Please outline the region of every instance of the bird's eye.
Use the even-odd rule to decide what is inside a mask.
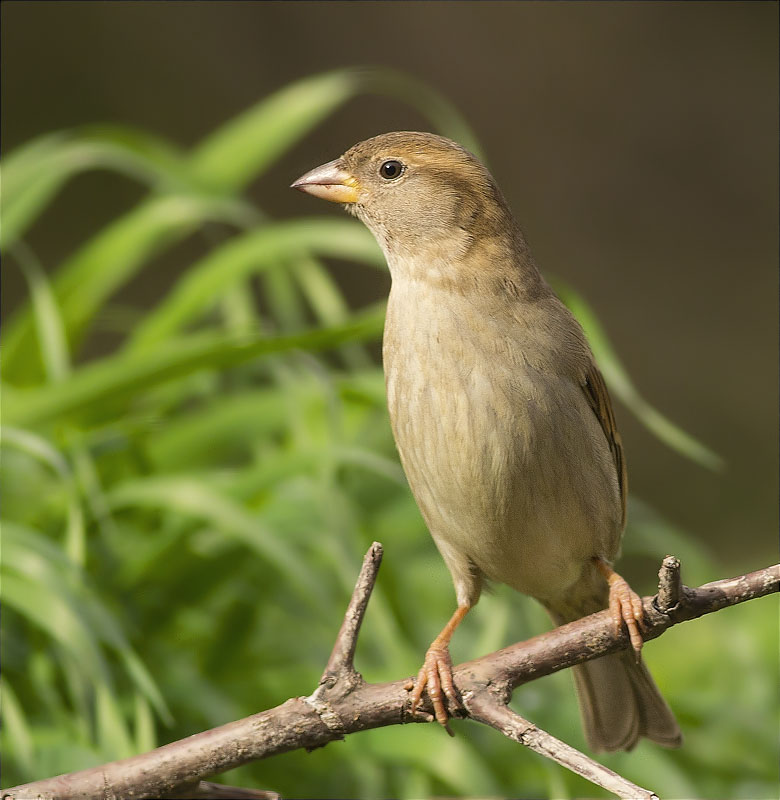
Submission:
[[[404,169],[404,165],[398,160],[387,160],[381,164],[379,172],[382,177],[387,180],[393,180],[398,178],[402,173]]]

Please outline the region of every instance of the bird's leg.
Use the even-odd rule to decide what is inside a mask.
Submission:
[[[624,622],[628,630],[631,644],[634,650],[637,662],[639,661],[643,642],[641,631],[645,630],[644,612],[640,596],[633,591],[625,580],[603,559],[597,556],[592,561],[607,581],[609,588],[609,607],[616,626],[619,632]]]
[[[452,673],[452,664],[448,646],[455,630],[470,609],[470,605],[460,605],[447,624],[428,648],[423,665],[418,674],[411,699],[411,711],[415,713],[421,701],[423,691],[427,688],[434,710],[436,719],[447,731],[449,735],[454,736],[448,724],[448,713],[443,699],[444,695],[456,707],[460,707],[461,703],[454,684]]]

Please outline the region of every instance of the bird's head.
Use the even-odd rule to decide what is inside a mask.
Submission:
[[[507,204],[489,172],[476,157],[451,140],[430,133],[394,132],[377,136],[356,144],[339,158],[310,171],[293,183],[292,187],[324,199],[344,204],[346,210],[361,219],[374,234],[393,268],[393,262],[433,253],[442,258],[455,259],[469,251],[475,244],[498,238],[507,242],[515,237],[515,227]]]

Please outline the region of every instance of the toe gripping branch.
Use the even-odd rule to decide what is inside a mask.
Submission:
[[[436,721],[443,726],[450,736],[455,736],[449,725],[449,715],[461,717],[465,716],[465,711],[453,679],[451,658],[448,647],[453,633],[470,609],[470,605],[460,605],[447,624],[428,649],[423,665],[419,672],[415,683],[408,688],[413,689],[411,699],[411,713],[416,714],[422,701],[423,692],[426,690],[433,706]]]
[[[643,640],[655,638],[673,625],[729,605],[778,591],[780,568],[774,567],[690,590],[682,584],[679,559],[668,555],[660,567],[658,593],[654,598],[640,598],[606,562],[596,563],[610,586],[610,606],[608,610],[452,669],[446,647],[455,628],[468,609],[460,607],[429,650],[437,659],[436,672],[439,677],[438,656],[444,657],[446,671],[458,681],[450,686],[439,685],[439,702],[447,698],[450,712],[484,724],[622,798],[657,800],[656,794],[625,779],[517,714],[508,704],[514,688],[527,681],[625,647],[624,624],[638,659]],[[331,714],[336,697],[345,697],[355,689],[371,689],[352,666],[357,636],[381,560],[382,547],[376,542],[367,554],[343,624],[317,691],[307,702],[314,706],[323,722],[338,736],[343,729],[342,720]],[[443,721],[429,688],[422,684],[430,681],[425,664],[415,683],[410,677],[403,686],[413,693],[402,711],[401,722]],[[606,616],[612,623],[599,629],[597,619]],[[529,670],[529,661],[536,664]]]
[[[596,567],[606,579],[609,589],[609,608],[617,631],[620,632],[625,623],[637,663],[640,661],[643,642],[643,635],[647,630],[642,598],[632,590],[628,583],[602,558],[597,557],[592,560]]]
[[[227,786],[217,787],[203,780],[210,775],[299,748],[314,749],[350,733],[386,726],[433,719],[430,699],[425,692],[422,715],[410,713],[410,678],[381,684],[367,684],[353,665],[357,637],[382,558],[382,546],[375,542],[367,553],[339,634],[317,689],[309,698],[293,697],[278,706],[187,737],[136,756],[2,790],[0,800],[61,800],[78,797],[84,800],[105,800],[108,796],[144,798],[177,797],[226,797]],[[466,714],[622,798],[658,800],[655,794],[634,784],[522,718],[508,706],[514,688],[548,674],[624,649],[627,643],[622,627],[617,631],[609,609],[455,667],[453,673]],[[657,597],[643,599],[647,641],[660,635],[671,626],[741,603],[780,591],[780,564],[692,588],[681,585],[679,561],[668,555],[661,568]],[[255,791],[245,796],[271,798],[273,793]]]
[[[504,679],[485,680],[480,669],[464,672],[458,669],[458,687],[452,680],[452,667],[447,646],[452,633],[468,611],[468,607],[460,607],[431,646],[416,681],[408,678],[403,687],[411,694],[403,712],[402,722],[426,722],[438,720],[452,736],[447,711],[443,710],[446,697],[449,712],[493,727],[504,735],[623,798],[657,800],[655,793],[636,785],[525,719],[508,706],[515,683]],[[353,666],[358,635],[384,552],[380,543],[374,543],[366,554],[358,580],[330,657],[316,692],[304,700],[316,713],[335,738],[341,738],[354,727],[341,710],[349,696],[371,688]],[[634,627],[640,624],[642,604],[634,602],[635,595],[622,578],[605,565],[609,572],[610,596],[615,592],[622,602],[611,606],[613,619],[619,627],[626,621],[624,613],[629,613]]]
[[[84,770],[5,789],[0,794],[0,800],[29,800],[33,798],[103,800],[110,797],[222,797],[203,779],[214,774],[298,748],[314,749],[350,733],[391,725],[432,720],[430,697],[423,693],[423,714],[412,715],[410,705],[410,678],[379,684],[366,683],[353,665],[357,637],[381,561],[382,546],[375,542],[367,553],[341,629],[317,690],[309,698],[293,697],[278,706],[172,742],[145,753]],[[452,671],[467,715],[582,776],[621,798],[653,800],[657,795],[626,780],[518,715],[508,705],[515,687],[549,674],[626,648],[627,638],[622,628],[617,631],[609,609],[455,667]],[[780,591],[780,564],[694,588],[681,585],[678,559],[667,557],[662,565],[657,597],[643,599],[647,640],[655,638],[674,625],[741,603]]]

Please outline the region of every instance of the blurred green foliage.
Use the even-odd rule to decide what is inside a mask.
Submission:
[[[384,260],[368,232],[354,220],[331,218],[278,222],[244,198],[243,189],[340,105],[361,92],[390,94],[418,107],[437,130],[480,152],[470,128],[447,101],[414,79],[385,70],[341,70],[304,79],[261,101],[187,153],[145,132],[110,125],[43,136],[8,155],[3,166],[1,247],[28,280],[30,302],[4,326],[2,460],[3,718],[4,784],[12,785],[121,758],[312,692],[327,658],[364,551],[373,539],[384,542],[387,553],[359,644],[358,666],[369,681],[393,680],[416,671],[425,648],[450,613],[453,599],[449,580],[404,482],[386,417],[382,371],[369,346],[380,339],[384,308],[350,309],[320,258],[336,257],[381,270]],[[647,648],[647,659],[683,726],[687,745],[673,754],[644,743],[634,753],[605,756],[603,762],[665,797],[776,797],[776,632],[772,602],[759,601],[677,628]],[[226,780],[279,790],[285,797],[574,796],[604,794],[485,728],[458,722],[453,740],[431,725],[370,731],[310,754],[296,752],[237,770]],[[48,278],[23,238],[58,191],[75,175],[96,168],[116,170],[150,187],[146,199],[77,248]],[[476,656],[548,628],[547,619],[531,601],[498,587],[463,626],[453,646],[456,660]],[[640,397],[590,310],[571,288],[557,286],[587,329],[612,391],[662,440],[708,467],[719,458],[667,421]],[[680,555],[690,584],[724,576],[717,563],[634,497],[624,552],[652,568],[667,551]],[[114,293],[177,241],[201,235],[207,251],[154,307],[131,317],[111,303]],[[523,687],[513,700],[526,716],[578,747],[584,747],[570,677],[563,673]],[[83,342],[122,324],[122,342],[104,358],[84,358]]]

